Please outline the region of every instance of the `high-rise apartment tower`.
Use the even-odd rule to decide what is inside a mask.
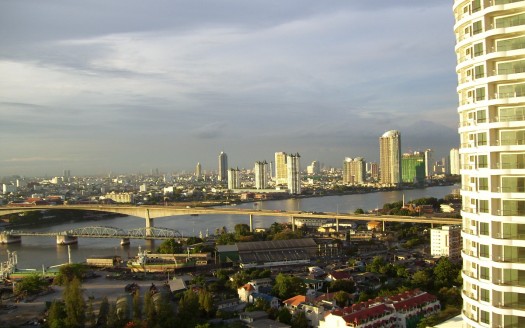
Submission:
[[[401,170],[401,137],[399,131],[391,130],[386,132],[379,138],[380,148],[380,179],[382,184],[387,185],[400,185],[402,177]]]
[[[278,185],[282,185],[287,184],[288,181],[287,176],[287,154],[284,152],[276,152],[275,155],[275,184]]]
[[[287,155],[287,180],[288,189],[290,194],[301,194],[301,179],[300,156],[298,153],[294,155],[293,154]]]
[[[256,189],[266,189],[267,187],[268,176],[267,171],[268,163],[265,161],[259,162],[261,161],[257,161],[256,163],[255,161],[255,169],[254,167],[255,175],[255,185]]]
[[[461,187],[463,228],[463,268],[462,275],[463,319],[466,327],[525,327],[525,241],[523,237],[525,233],[525,29],[525,0],[455,0],[453,7],[455,18],[454,32],[456,37],[457,73],[458,78],[460,154],[462,183]]]
[[[225,181],[228,177],[227,173],[228,167],[228,158],[226,153],[222,152],[219,154],[218,161],[218,180],[221,181]]]

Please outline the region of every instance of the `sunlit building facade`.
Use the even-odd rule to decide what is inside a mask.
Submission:
[[[287,154],[284,152],[276,152],[275,155],[275,184],[278,185],[283,185],[287,184],[288,181],[287,176],[288,169],[287,168]]]
[[[399,131],[391,130],[384,133],[379,139],[380,147],[380,180],[383,185],[400,185],[402,177],[401,170],[401,137]]]
[[[218,180],[221,181],[225,181],[228,177],[228,158],[226,153],[222,152],[221,152],[218,157]]]
[[[525,327],[525,140],[525,0],[455,0],[454,5],[457,65],[456,70],[458,76],[460,155],[462,181],[463,257],[463,312],[464,327]]]
[[[288,189],[290,194],[301,194],[301,175],[300,160],[300,156],[297,152],[297,154],[293,154],[287,155],[287,181]]]

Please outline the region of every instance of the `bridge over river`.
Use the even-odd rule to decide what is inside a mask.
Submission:
[[[159,219],[182,215],[190,216],[201,215],[243,215],[249,218],[250,231],[253,231],[253,216],[259,216],[272,218],[281,217],[285,217],[289,218],[293,229],[295,229],[295,218],[335,219],[336,223],[336,229],[339,230],[339,225],[340,221],[378,221],[383,223],[383,230],[385,222],[421,223],[433,225],[438,224],[461,225],[461,219],[446,218],[438,217],[410,217],[404,216],[359,214],[327,212],[307,212],[232,208],[196,207],[156,206],[104,205],[91,204],[89,205],[68,205],[46,206],[26,206],[22,207],[8,206],[0,207],[0,216],[2,215],[32,211],[53,210],[73,210],[92,211],[112,213],[117,213],[141,218],[145,219],[144,238],[159,239],[161,238],[152,238],[151,234],[154,228],[154,220]]]

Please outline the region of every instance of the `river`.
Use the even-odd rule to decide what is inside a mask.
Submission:
[[[348,195],[279,200],[239,204],[238,208],[255,208],[273,210],[316,212],[327,212],[352,213],[358,208],[369,210],[380,207],[384,204],[402,200],[404,194],[405,201],[425,197],[432,197],[441,198],[455,190],[459,186],[441,186],[430,188]],[[0,261],[4,261],[7,257],[7,250],[17,252],[19,268],[37,268],[64,263],[68,260],[68,247],[56,245],[55,237],[23,237],[21,244],[0,245]],[[217,228],[225,227],[231,231],[237,223],[248,223],[248,217],[232,215],[202,215],[198,216],[175,216],[156,219],[153,224],[158,227],[162,227],[179,230],[184,236],[197,236],[201,233],[206,236],[207,231],[212,235]],[[84,262],[88,256],[118,255],[124,258],[136,255],[138,246],[152,248],[159,245],[161,241],[157,241],[154,245],[143,240],[132,240],[130,246],[119,246],[119,239],[85,238],[80,238],[77,245],[71,245],[71,256],[73,262]],[[25,226],[23,230],[40,231],[65,231],[79,227],[96,226],[111,226],[126,230],[144,227],[144,219],[130,216],[93,221],[63,223],[47,227],[30,228]],[[274,222],[287,222],[286,218],[254,217],[254,227],[268,227]]]

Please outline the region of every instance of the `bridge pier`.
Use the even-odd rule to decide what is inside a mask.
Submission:
[[[150,218],[149,208],[145,210],[146,229],[146,236],[148,236],[148,237],[152,235],[151,230],[152,227],[154,226],[153,219]]]
[[[382,223],[382,232],[385,232],[385,220],[383,220]]]
[[[0,244],[6,244],[21,243],[21,236],[5,234],[6,233],[2,233],[1,235],[0,233]]]
[[[254,231],[253,226],[253,215],[251,214],[249,214],[249,224],[250,232],[253,232]]]
[[[289,218],[291,219],[292,231],[295,231],[295,218],[296,217],[292,216]]]
[[[56,240],[58,245],[64,245],[77,244],[78,242],[78,237],[67,235],[57,235]]]
[[[120,244],[121,246],[130,245],[130,239],[128,238],[122,238],[120,242]]]
[[[339,220],[340,219],[336,218],[336,232],[339,232]]]

